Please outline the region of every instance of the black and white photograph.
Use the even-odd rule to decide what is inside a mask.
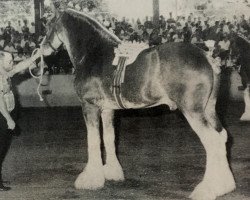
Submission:
[[[188,200],[250,200],[250,0],[0,0],[0,200]]]

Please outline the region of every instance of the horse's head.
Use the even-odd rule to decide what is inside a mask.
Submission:
[[[61,24],[61,18],[63,14],[64,13],[60,13],[60,14],[54,16],[46,25],[47,31],[46,35],[41,44],[41,46],[43,50],[43,55],[47,56],[57,51],[59,47],[63,44],[63,39],[62,41],[63,35],[63,28]]]

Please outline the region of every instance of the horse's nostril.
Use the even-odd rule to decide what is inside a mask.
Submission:
[[[42,95],[48,95],[52,94],[52,90],[43,90],[42,93]]]

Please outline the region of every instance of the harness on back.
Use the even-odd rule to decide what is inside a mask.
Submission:
[[[124,83],[124,78],[125,74],[126,66],[127,57],[123,56],[122,55],[119,59],[118,63],[117,68],[114,75],[113,80],[112,92],[119,107],[123,109],[125,109],[126,108],[123,102],[122,97],[122,92],[121,88],[123,81]]]
[[[124,42],[118,46],[119,47],[115,49],[115,58],[112,64],[117,66],[117,67],[116,71],[115,71],[113,79],[112,92],[116,101],[117,105],[122,109],[126,109],[126,107],[124,104],[122,94],[122,84],[124,83],[124,79],[126,70],[126,66],[134,62],[141,51],[148,48],[148,45],[144,43],[138,43]]]

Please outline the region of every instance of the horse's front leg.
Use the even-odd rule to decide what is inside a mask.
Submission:
[[[78,189],[96,189],[101,188],[103,187],[105,182],[103,166],[101,155],[100,140],[100,134],[99,130],[100,120],[100,114],[101,114],[100,110],[96,107],[92,105],[88,104],[85,104],[82,106],[83,110],[83,114],[85,121],[87,129],[88,154],[88,161],[86,166],[84,170],[78,177],[75,182],[75,187]]]
[[[122,168],[118,160],[116,155],[115,144],[115,135],[113,123],[114,111],[112,110],[103,110],[101,114],[103,125],[103,137],[106,153],[106,163],[104,166],[104,175],[107,180],[121,181],[124,180],[124,176]]]

